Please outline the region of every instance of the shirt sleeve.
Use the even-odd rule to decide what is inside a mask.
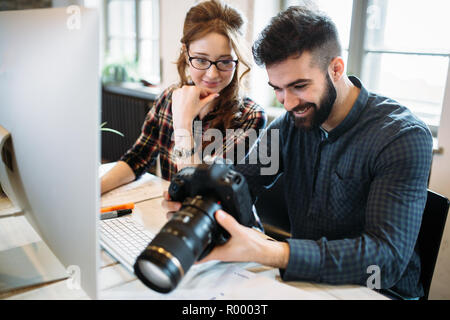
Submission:
[[[122,156],[120,160],[126,162],[133,171],[137,179],[148,170],[149,167],[154,164],[159,153],[160,137],[160,131],[164,126],[161,125],[161,120],[165,119],[159,115],[166,109],[169,100],[168,98],[169,90],[167,89],[160,95],[148,113],[143,124],[140,136],[138,138],[132,147]]]
[[[380,269],[380,282],[381,288],[389,288],[395,285],[407,267],[413,253],[427,196],[427,187],[432,155],[432,138],[428,129],[418,126],[413,126],[401,132],[384,146],[377,154],[372,165],[373,179],[370,185],[366,208],[364,229],[360,237],[335,240],[329,240],[323,237],[316,241],[297,239],[289,239],[290,253],[288,265],[285,270],[280,270],[284,280],[306,280],[336,284],[355,284],[366,285],[369,278],[372,274],[369,267],[374,266]]]

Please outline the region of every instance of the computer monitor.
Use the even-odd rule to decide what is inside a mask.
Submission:
[[[5,138],[0,163],[2,187],[8,196],[22,211],[34,228],[65,267],[76,266],[80,273],[81,287],[91,298],[96,298],[98,293],[97,276],[100,261],[97,228],[100,204],[100,191],[98,173],[100,162],[100,114],[99,41],[98,14],[95,9],[74,8],[58,8],[0,12],[0,125]]]

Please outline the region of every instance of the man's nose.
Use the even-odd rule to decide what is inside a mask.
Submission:
[[[298,105],[300,100],[295,94],[291,93],[289,89],[286,89],[284,93],[284,99],[283,104],[286,110],[289,111],[290,111]]]

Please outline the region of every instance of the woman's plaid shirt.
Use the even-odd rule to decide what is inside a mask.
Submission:
[[[148,113],[142,128],[142,132],[132,147],[122,156],[120,160],[126,162],[134,172],[137,179],[150,168],[153,173],[156,166],[157,155],[160,155],[160,162],[162,178],[170,180],[177,171],[177,167],[172,154],[174,146],[173,136],[172,107],[172,94],[175,88],[170,86],[158,98]],[[259,135],[261,129],[265,127],[267,121],[267,117],[263,109],[248,97],[245,97],[240,108],[240,125],[237,129],[242,129],[239,134],[229,135],[223,133],[223,149],[218,151],[213,155],[225,157],[232,149],[235,155],[239,144],[244,143],[245,154],[247,154],[251,145],[249,141],[254,142],[250,138],[255,132]],[[201,121],[202,138],[210,126],[212,117],[208,115],[201,120],[197,117],[194,122]],[[194,126],[195,130],[201,127]],[[194,135],[201,133],[197,131]]]

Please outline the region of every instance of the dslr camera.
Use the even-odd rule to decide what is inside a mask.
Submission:
[[[217,245],[225,243],[231,237],[216,221],[214,215],[217,210],[222,209],[232,215],[240,224],[250,227],[256,226],[257,222],[252,210],[252,200],[244,176],[232,169],[232,165],[217,163],[211,165],[203,164],[196,167],[186,167],[179,171],[173,178],[169,187],[169,193],[171,200],[181,202],[182,206],[163,227],[142,253],[138,257],[134,265],[134,270],[137,277],[148,287],[159,292],[167,293],[173,290],[195,261],[203,258]]]

